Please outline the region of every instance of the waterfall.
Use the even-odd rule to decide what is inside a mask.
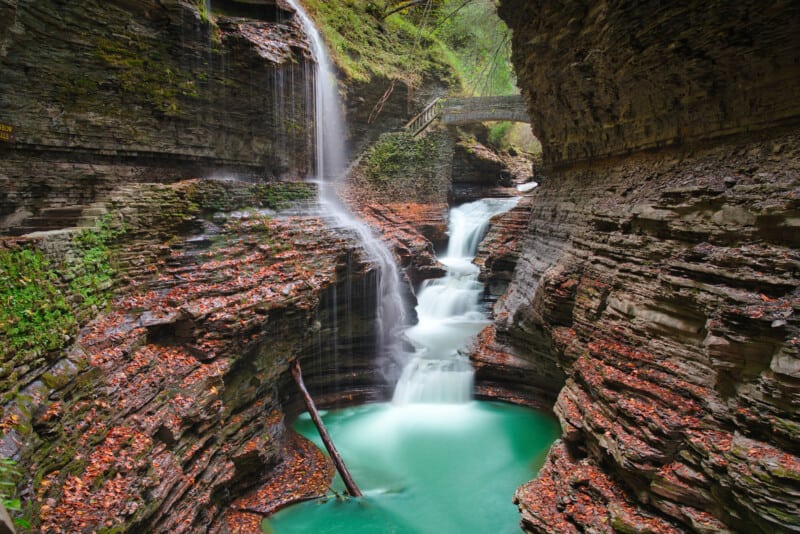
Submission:
[[[387,379],[393,381],[397,376],[392,376],[395,358],[399,355],[398,333],[404,319],[404,308],[402,294],[400,290],[400,276],[392,254],[383,242],[375,236],[367,225],[353,216],[342,203],[336,193],[337,181],[345,176],[347,158],[345,122],[336,79],[323,41],[313,22],[297,0],[287,0],[288,4],[295,10],[303,29],[309,38],[316,66],[314,81],[315,167],[316,178],[318,182],[320,202],[326,214],[332,217],[336,226],[355,232],[368,256],[377,266],[375,274],[378,289],[376,307],[377,314],[376,335],[379,353],[379,364]]]
[[[450,211],[449,232],[450,237],[446,256],[439,260],[448,270],[443,278],[425,281],[418,295],[418,324],[406,330],[405,336],[416,348],[415,355],[404,369],[395,391],[394,402],[400,404],[427,402],[432,403],[462,403],[471,400],[474,375],[469,359],[461,352],[489,321],[481,305],[483,286],[478,280],[479,268],[472,263],[478,246],[486,231],[491,217],[509,210],[517,204],[518,198],[503,199],[485,199],[455,207]]]

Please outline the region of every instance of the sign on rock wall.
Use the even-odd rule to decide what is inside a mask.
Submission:
[[[10,142],[14,141],[14,126],[2,123],[0,123],[0,142]]]

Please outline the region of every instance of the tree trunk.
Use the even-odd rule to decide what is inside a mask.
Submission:
[[[295,360],[291,366],[291,373],[304,398],[308,410],[312,418],[336,468],[343,480],[345,484],[348,494],[354,497],[359,497],[363,495],[352,478],[350,473],[332,441],[323,423],[312,398],[306,388],[302,377],[302,373],[299,361]]]

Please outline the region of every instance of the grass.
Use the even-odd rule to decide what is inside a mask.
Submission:
[[[364,160],[365,173],[369,180],[375,182],[391,181],[399,176],[413,173],[413,169],[426,166],[436,159],[438,152],[438,148],[433,137],[425,136],[415,137],[405,132],[383,134],[366,154]]]
[[[453,58],[444,52],[444,45],[427,31],[402,16],[394,15],[385,20],[381,20],[382,9],[377,3],[352,0],[342,0],[334,2],[322,0],[308,0],[304,3],[323,35],[332,58],[347,79],[358,82],[367,82],[375,78],[396,79],[414,88],[421,84],[424,76],[449,77],[455,72],[455,66],[448,62]]]
[[[9,401],[19,392],[19,375],[42,364],[58,351],[64,348],[76,334],[79,326],[109,302],[115,272],[111,264],[110,243],[125,230],[112,228],[107,219],[96,228],[83,230],[73,240],[70,258],[54,264],[37,248],[22,246],[18,248],[0,250],[0,360],[0,389],[3,401]]]

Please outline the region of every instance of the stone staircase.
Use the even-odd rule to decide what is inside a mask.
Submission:
[[[94,203],[89,205],[56,206],[43,208],[36,214],[25,219],[17,226],[10,228],[6,234],[16,236],[39,232],[43,232],[80,227],[90,227],[95,225],[98,219],[108,211],[103,203]]]

